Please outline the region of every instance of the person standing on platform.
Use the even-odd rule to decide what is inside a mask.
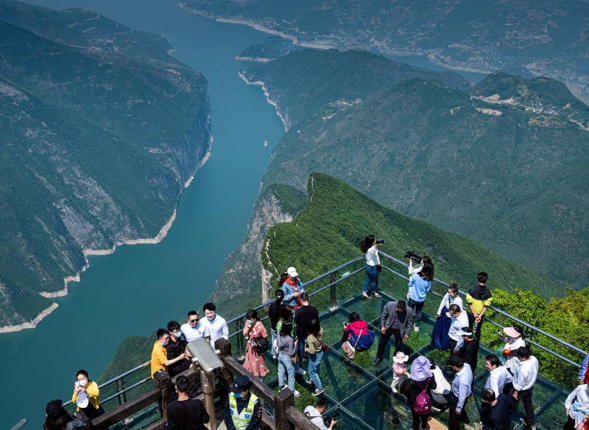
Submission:
[[[437,318],[431,335],[432,341],[432,346],[437,349],[446,351],[450,349],[450,339],[448,336],[449,330],[452,323],[452,318],[449,312],[450,307],[453,303],[457,305],[463,310],[463,302],[459,295],[458,284],[454,283],[449,286],[446,294],[443,298],[439,306],[437,313]]]
[[[210,421],[210,417],[206,410],[204,405],[200,399],[191,399],[188,394],[189,386],[189,381],[186,376],[182,375],[177,378],[175,384],[175,388],[178,396],[177,400],[169,404],[167,408],[167,417],[166,430],[207,430],[205,424]]]
[[[466,404],[472,393],[472,389],[473,375],[469,365],[463,362],[462,358],[457,355],[450,355],[449,362],[453,371],[456,372],[455,377],[452,383],[452,389],[449,401],[449,421],[448,430],[459,430],[460,423],[469,424],[470,420],[466,412]]]
[[[214,351],[215,348],[215,341],[220,338],[229,339],[229,330],[225,319],[216,314],[216,304],[209,302],[202,307],[206,317],[203,322],[204,328],[208,333],[208,340]]]
[[[469,327],[464,327],[461,332],[462,338],[462,343],[456,346],[460,349],[460,355],[465,363],[469,364],[474,375],[476,371],[478,358],[479,344],[479,340],[474,337],[472,329]]]
[[[434,278],[434,266],[432,262],[424,264],[420,272],[411,276],[408,285],[410,289],[409,293],[409,297],[407,305],[413,310],[414,324],[414,331],[419,333],[419,327],[422,316],[422,311],[427,295],[431,288],[432,282]]]
[[[431,365],[427,357],[423,356],[419,356],[412,362],[411,369],[410,379],[406,379],[401,385],[401,391],[407,398],[407,403],[411,410],[412,414],[413,430],[426,430],[428,427],[428,421],[431,415],[432,390],[436,388],[436,381],[430,369]],[[424,403],[419,404],[424,391],[429,399],[429,410],[419,410],[424,408]]]
[[[308,371],[310,379],[306,381],[308,384],[312,384],[316,387],[312,394],[312,395],[317,397],[325,391],[319,375],[319,368],[324,356],[323,346],[324,332],[320,325],[319,320],[315,319],[308,325],[308,335],[306,341],[305,350],[308,354],[308,358],[309,362],[308,367]]]
[[[157,340],[154,344],[151,357],[151,378],[158,371],[162,370],[163,371],[168,372],[168,367],[186,358],[184,352],[174,359],[168,360],[166,347],[170,342],[170,333],[165,329],[161,328],[156,331]]]
[[[538,376],[538,360],[531,353],[529,347],[522,347],[517,350],[516,356],[519,361],[513,379],[513,387],[511,395],[516,402],[523,401],[525,413],[525,419],[523,419],[524,426],[532,430],[536,430],[535,419],[535,414],[533,402],[533,389]]]
[[[395,347],[394,354],[402,350],[403,340],[408,340],[413,322],[412,308],[406,306],[405,301],[389,301],[384,307],[380,317],[381,335],[379,342],[376,358],[373,363],[374,367],[382,361],[386,347],[392,335],[395,339]]]
[[[466,301],[468,304],[468,308],[470,311],[468,315],[470,325],[473,329],[476,338],[480,340],[481,332],[481,328],[484,320],[484,316],[487,310],[491,305],[492,301],[492,295],[489,289],[487,289],[486,284],[489,276],[484,272],[479,272],[477,276],[478,285],[470,289],[466,297]]]
[[[299,277],[297,270],[293,267],[289,267],[285,273],[281,277],[279,282],[281,282],[281,288],[284,293],[284,304],[294,309],[298,308],[302,305],[301,301],[300,296],[305,290],[303,286],[302,282]]]
[[[492,390],[488,389],[483,389],[481,393],[481,409],[480,414],[481,422],[479,426],[478,425],[479,430],[510,430],[511,426],[510,417],[514,410],[514,403],[507,395],[503,394],[496,396]]]
[[[463,328],[468,327],[468,317],[466,311],[461,309],[458,305],[454,304],[450,306],[449,312],[451,316],[452,320],[448,334],[450,341],[450,350],[451,354],[457,354],[460,352],[457,349],[458,344],[463,342],[461,334]]]
[[[74,393],[72,399],[72,403],[76,404],[78,409],[83,411],[87,418],[91,420],[101,415],[105,412],[100,403],[99,394],[99,386],[95,381],[89,380],[88,372],[84,370],[79,370],[76,375],[77,380],[75,384]]]
[[[296,330],[296,334],[298,341],[298,363],[301,367],[297,367],[297,373],[304,375],[306,373],[302,368],[302,357],[308,335],[308,330],[311,322],[315,320],[319,321],[319,314],[317,308],[311,305],[309,296],[305,291],[300,295],[301,303],[301,307],[295,310],[294,319]]]
[[[505,366],[509,372],[513,375],[519,362],[516,357],[514,351],[516,351],[521,347],[526,346],[525,338],[523,330],[520,326],[514,326],[510,327],[505,327],[503,331],[507,337],[505,337],[501,332],[498,337],[506,343],[500,351],[499,359],[503,361]]]
[[[578,377],[579,381],[579,385],[585,384],[589,384],[589,353],[588,351],[581,365]]]
[[[261,402],[255,394],[250,392],[252,383],[249,377],[242,375],[237,377],[231,386],[230,391],[224,412],[224,420],[227,430],[257,430],[261,427],[262,416],[263,412]]]
[[[210,337],[210,334],[209,334],[205,324],[201,321],[199,321],[199,314],[194,310],[189,311],[187,316],[188,322],[182,325],[180,329],[187,343],[189,343],[197,339],[205,337]]]
[[[181,327],[177,321],[170,321],[167,326],[167,328],[170,334],[170,341],[166,346],[167,359],[171,360],[182,354],[185,354],[185,359],[179,361],[168,367],[168,372],[171,378],[183,372],[189,368],[192,363],[190,353],[186,350],[187,342],[182,337]]]
[[[271,326],[271,333],[272,341],[271,345],[272,351],[272,355],[273,359],[277,359],[278,357],[277,341],[278,337],[277,324],[280,318],[282,311],[285,306],[283,303],[284,296],[284,292],[281,290],[277,290],[275,294],[275,301],[270,304],[268,311],[268,316],[270,320]]]
[[[484,388],[489,389],[494,392],[497,398],[501,393],[509,395],[512,387],[513,377],[506,367],[502,366],[499,359],[496,355],[488,355],[486,358],[486,367],[489,372],[489,376]]]
[[[371,293],[377,298],[382,297],[377,291],[377,284],[378,272],[380,265],[380,260],[377,247],[379,246],[374,235],[368,235],[365,239],[361,241],[359,247],[362,252],[365,253],[366,263],[366,273],[367,275],[363,290],[363,298],[367,299],[371,299]]]
[[[269,373],[269,371],[266,366],[265,358],[263,352],[258,352],[256,340],[262,338],[267,340],[267,332],[264,325],[259,318],[256,311],[252,309],[246,313],[246,322],[243,331],[243,336],[248,340],[247,343],[246,358],[243,366],[247,370],[252,373],[254,377],[261,379]]]

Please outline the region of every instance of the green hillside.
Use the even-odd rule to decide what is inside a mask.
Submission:
[[[250,81],[263,81],[291,126],[297,126],[311,118],[321,109],[331,104],[333,108],[351,103],[357,103],[358,99],[363,99],[398,82],[412,78],[418,78],[442,81],[446,86],[464,89],[470,88],[470,82],[455,73],[429,71],[390,60],[382,56],[363,51],[352,50],[343,52],[334,50],[320,51],[306,50],[292,52],[270,63],[253,66],[242,72]]]
[[[209,107],[206,81],[203,77],[169,55],[170,45],[163,37],[135,31],[95,13],[77,9],[55,11],[8,0],[0,0],[0,40],[2,55],[0,68],[0,266],[0,326],[21,324],[32,319],[52,303],[38,292],[53,293],[64,289],[64,277],[75,275],[85,264],[83,249],[107,249],[128,240],[155,237],[172,215],[179,196],[209,146],[208,121]]]
[[[510,259],[577,288],[584,287],[589,280],[589,241],[584,233],[589,227],[589,200],[586,192],[589,134],[589,107],[575,99],[563,84],[547,78],[527,79],[494,73],[468,91],[447,87],[438,82],[415,79],[400,82],[354,105],[320,110],[311,121],[287,134],[277,146],[263,184],[284,183],[300,189],[305,177],[313,171],[319,171],[338,177],[378,201],[404,214],[428,221],[443,228],[469,237]],[[289,94],[298,84],[288,84],[277,93]],[[288,80],[297,81],[295,73]]]

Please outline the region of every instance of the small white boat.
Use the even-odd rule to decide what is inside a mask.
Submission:
[[[21,419],[17,424],[10,429],[11,430],[18,430],[24,426],[27,422],[27,420],[25,419]]]
[[[268,141],[266,140],[264,140],[264,147],[268,147]]]

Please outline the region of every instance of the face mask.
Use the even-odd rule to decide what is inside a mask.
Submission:
[[[208,318],[210,322],[214,322],[216,318],[216,313],[212,318]]]
[[[162,341],[161,343],[162,347],[166,347],[167,345],[167,343]]]
[[[240,394],[235,394],[235,397],[238,398],[242,398],[244,397],[244,393],[238,393]]]
[[[180,339],[182,335],[182,333],[180,332],[176,333],[174,333],[174,336],[178,339]]]
[[[252,320],[248,320],[248,323],[251,325],[255,324],[254,323],[254,321]]]
[[[88,382],[88,380],[84,379],[79,381],[80,385],[80,386],[85,387],[87,386]]]

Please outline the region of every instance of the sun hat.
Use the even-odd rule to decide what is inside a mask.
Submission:
[[[408,361],[409,357],[402,352],[400,351],[396,353],[396,354],[393,358],[394,363],[400,364],[405,363]]]
[[[519,331],[513,326],[511,327],[505,327],[503,331],[504,331],[506,335],[512,338],[517,338],[522,336],[522,335],[521,331]]]
[[[298,277],[298,274],[295,268],[293,267],[289,267],[287,270],[287,274],[292,277]]]
[[[432,373],[430,369],[431,365],[428,359],[424,356],[420,356],[414,360],[411,366],[411,379],[417,382],[420,382],[432,377]]]
[[[239,394],[250,388],[252,385],[252,383],[249,377],[245,375],[241,375],[235,379],[234,384],[231,385],[231,391],[236,394]]]

